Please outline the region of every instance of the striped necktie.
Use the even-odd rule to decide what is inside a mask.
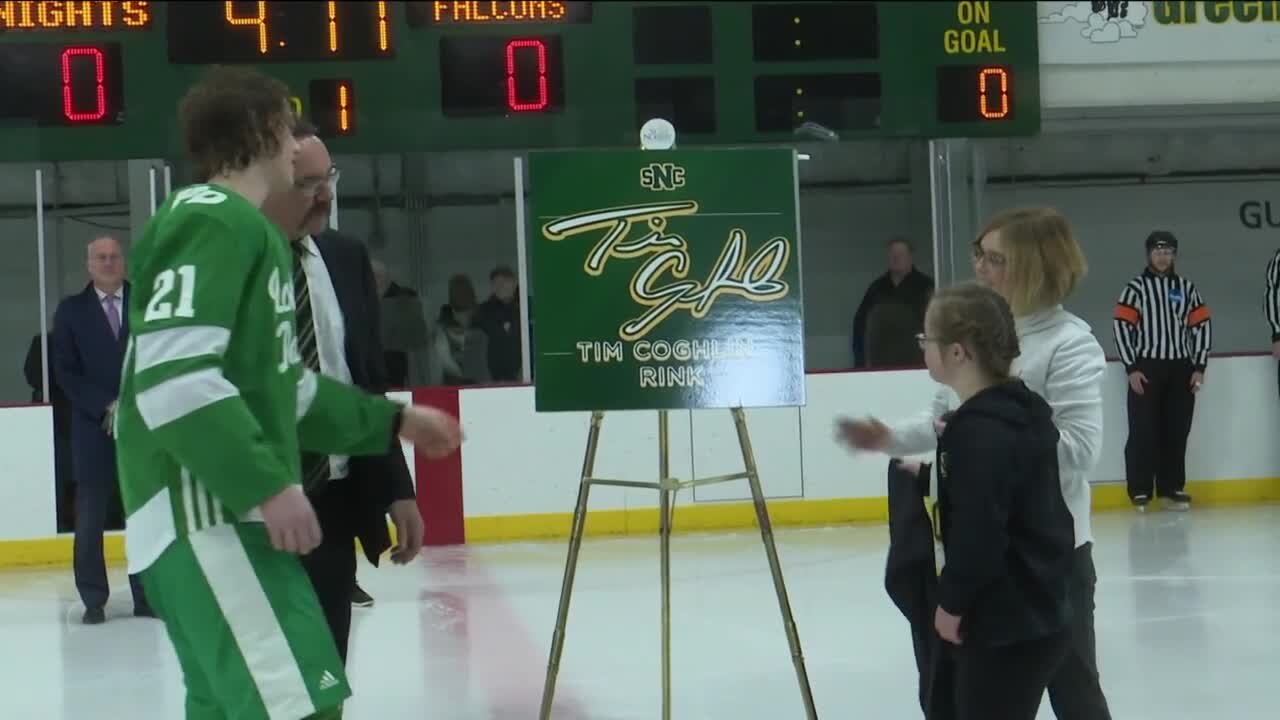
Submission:
[[[294,288],[296,304],[295,321],[298,348],[305,366],[317,374],[321,373],[308,281],[301,261],[302,255],[308,250],[299,242],[292,243]],[[301,458],[302,486],[308,494],[330,479],[329,456],[303,451]]]

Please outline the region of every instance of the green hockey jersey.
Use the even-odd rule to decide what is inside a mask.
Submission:
[[[130,574],[146,569],[176,539],[219,524],[262,521],[259,506],[290,484],[300,483],[300,448],[319,453],[353,455],[383,453],[389,447],[397,404],[314,373],[302,365],[296,340],[291,252],[284,236],[253,204],[227,187],[203,183],[174,192],[157,211],[132,249],[128,271],[133,287],[127,309],[131,328],[114,422],[120,486],[126,515],[126,549]]]

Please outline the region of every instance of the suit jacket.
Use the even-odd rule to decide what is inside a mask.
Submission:
[[[345,325],[345,355],[354,385],[372,393],[385,393],[389,388],[381,335],[380,301],[367,251],[362,242],[333,231],[326,231],[312,238],[330,276]],[[325,496],[316,505],[323,533],[340,526],[349,527],[372,564],[377,565],[379,556],[391,546],[386,517],[389,505],[394,501],[415,498],[413,483],[397,436],[393,437],[386,453],[374,456],[359,456],[350,458],[348,478],[327,484],[319,492]]]
[[[108,319],[93,284],[89,283],[80,293],[63,298],[55,312],[52,335],[51,364],[57,384],[68,397],[71,407],[71,434],[76,482],[115,482],[115,443],[102,427],[107,407],[118,397],[124,352],[128,341],[129,323],[126,309],[131,290],[127,282],[123,289],[123,303],[120,309],[122,323],[119,338],[113,336]]]
[[[32,390],[31,400],[34,404],[48,402],[52,407],[56,427],[62,428],[69,432],[70,422],[70,408],[68,399],[58,384],[55,369],[50,363],[49,399],[43,398],[43,377],[42,356],[45,350],[38,333],[33,338],[24,362],[24,376]],[[53,348],[54,340],[52,330],[46,337],[49,348]]]

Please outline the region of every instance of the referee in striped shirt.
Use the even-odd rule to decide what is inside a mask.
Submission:
[[[1128,411],[1129,433],[1125,448],[1127,492],[1135,508],[1143,511],[1152,500],[1152,487],[1169,508],[1179,510],[1189,509],[1191,498],[1185,491],[1185,460],[1187,439],[1191,428],[1195,395],[1202,386],[1211,344],[1210,312],[1193,283],[1175,272],[1174,265],[1178,245],[1176,237],[1165,231],[1155,231],[1146,238],[1147,268],[1123,287],[1114,314],[1114,330],[1117,348],[1128,376]]]
[[[1271,329],[1271,350],[1273,357],[1280,359],[1280,250],[1278,250],[1266,267],[1266,289],[1264,302],[1266,317]],[[1280,383],[1280,374],[1278,374],[1278,383]],[[1280,365],[1277,372],[1280,373]]]

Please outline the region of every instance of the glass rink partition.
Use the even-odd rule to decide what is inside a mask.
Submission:
[[[804,142],[793,145],[800,153],[800,203],[805,259],[801,269],[806,305],[806,356],[809,371],[851,368],[850,327],[863,291],[884,269],[886,240],[900,236],[913,241],[917,266],[931,275],[939,257],[948,257],[945,240],[955,235],[962,247],[972,232],[959,213],[943,211],[954,183],[944,162],[936,172],[927,166],[931,143],[911,140],[866,140],[853,142]],[[519,151],[332,155],[341,183],[330,225],[366,243],[372,258],[385,266],[392,282],[416,292],[423,322],[435,338],[442,306],[450,302],[450,281],[460,275],[469,279],[478,302],[488,297],[491,270],[509,266],[524,282],[528,256],[517,243],[518,190],[537,191],[519,187],[511,169]],[[7,406],[47,403],[55,377],[47,344],[58,302],[88,288],[87,247],[95,238],[109,234],[120,241],[127,260],[133,240],[168,193],[192,181],[186,163],[177,157],[100,161],[67,161],[0,164],[0,200],[5,206],[0,231],[10,242],[1,288],[8,310],[0,320],[12,341],[0,347],[0,362],[11,370],[0,375],[0,402]],[[444,384],[430,345],[410,349],[409,386]],[[527,381],[536,371],[525,354],[522,375]],[[530,337],[527,308],[519,316],[526,338]],[[43,509],[49,527],[55,525],[55,511]],[[65,533],[70,530],[70,517],[57,523]],[[798,408],[776,411],[798,416]],[[536,303],[536,291],[523,294]]]
[[[1142,241],[1152,229],[1171,228],[1181,239],[1179,267],[1195,280],[1215,314],[1214,353],[1266,352],[1270,338],[1261,311],[1262,271],[1275,249],[1264,239],[1280,222],[1280,185],[1274,170],[1265,168],[1271,143],[1262,128],[1211,126],[1139,130],[1050,132],[1032,140],[875,140],[798,143],[803,251],[807,369],[814,372],[850,369],[852,319],[865,290],[886,268],[885,242],[898,235],[913,242],[915,266],[944,285],[973,277],[969,246],[985,219],[1000,209],[1023,205],[1053,205],[1068,215],[1089,260],[1089,275],[1067,304],[1093,327],[1109,356],[1115,354],[1109,315],[1122,283],[1142,270]],[[333,215],[340,230],[364,241],[397,285],[414,290],[425,326],[434,332],[454,276],[468,277],[478,302],[486,298],[492,269],[507,265],[523,278],[525,257],[517,243],[518,189],[511,170],[516,151],[464,151],[431,153],[333,154],[342,187]],[[47,333],[58,301],[86,287],[85,247],[101,233],[119,237],[127,255],[131,241],[169,191],[190,181],[180,159],[146,158],[121,161],[11,163],[0,166],[1,228],[9,244],[2,288],[8,310],[2,317],[8,342],[1,347],[0,402],[19,405],[44,396],[50,370],[37,354],[34,386],[25,374],[31,340]],[[410,349],[410,385],[442,384],[428,345]]]
[[[506,267],[520,279],[521,337],[530,338],[529,310],[538,291],[527,282],[527,248],[518,242],[526,201],[539,190],[512,167],[532,149],[551,147],[638,147],[640,123],[652,117],[673,117],[678,147],[776,145],[799,152],[806,369],[814,374],[851,370],[853,318],[868,286],[887,271],[886,244],[893,237],[911,242],[914,266],[944,286],[973,277],[970,243],[991,213],[1019,205],[1053,205],[1068,215],[1089,260],[1090,273],[1066,305],[1089,323],[1110,356],[1114,354],[1110,314],[1121,284],[1142,269],[1142,241],[1153,228],[1172,229],[1181,239],[1179,265],[1196,281],[1214,312],[1214,353],[1265,353],[1270,345],[1260,306],[1262,270],[1275,248],[1264,238],[1280,224],[1280,151],[1265,130],[1277,120],[1272,110],[1110,108],[1041,111],[1035,13],[1026,3],[826,3],[875,9],[878,33],[855,42],[861,58],[821,33],[817,16],[787,15],[783,4],[534,3],[562,17],[483,19],[460,12],[433,17],[428,3],[352,3],[360,12],[334,20],[335,43],[371,57],[344,57],[329,48],[325,3],[267,3],[260,22],[253,4],[236,5],[234,22],[214,14],[232,55],[212,60],[253,64],[289,82],[295,109],[317,122],[341,176],[330,224],[362,242],[417,311],[405,338],[387,330],[383,339],[404,353],[408,387],[446,385],[437,348],[443,307],[469,295],[479,304],[489,296],[491,272]],[[25,373],[31,342],[47,334],[58,301],[87,287],[85,248],[97,235],[112,234],[128,249],[158,203],[192,177],[178,150],[174,112],[178,98],[218,48],[205,43],[171,51],[165,4],[96,3],[93,27],[4,28],[0,49],[52,44],[62,50],[116,44],[122,55],[103,55],[102,103],[123,102],[120,112],[98,112],[97,54],[67,55],[72,78],[63,83],[59,52],[37,63],[46,75],[22,80],[53,119],[0,119],[0,235],[6,239],[0,325],[9,341],[0,348],[0,403],[17,406],[46,398],[51,369],[37,351],[33,383]],[[943,52],[909,59],[889,41],[909,31],[934,38]],[[483,80],[493,97],[452,93],[447,114],[441,99],[460,77]],[[662,12],[678,12],[688,40],[659,43]],[[107,28],[99,10],[127,6],[137,24]],[[870,86],[832,81],[833,76],[877,76],[878,100],[853,90]],[[519,381],[537,377],[526,341]],[[709,37],[710,57],[677,51]],[[769,25],[793,43],[765,42]],[[484,101],[485,113],[454,112]],[[0,51],[0,66],[23,51]],[[359,47],[343,42],[368,29]],[[468,63],[459,46],[481,55]],[[407,61],[428,71],[406,74]],[[710,94],[688,88],[710,82]],[[378,29],[386,21],[386,53]],[[798,419],[800,409],[774,411]]]
[[[668,3],[631,2],[473,3],[363,2],[172,3],[110,2],[82,5],[0,4],[0,94],[12,99],[0,108],[0,192],[12,207],[31,207],[35,169],[43,170],[41,216],[11,224],[7,232],[43,249],[52,267],[15,272],[12,302],[35,318],[15,333],[35,335],[47,326],[54,304],[85,280],[76,245],[92,239],[94,229],[119,233],[125,247],[165,191],[186,181],[174,111],[182,94],[212,64],[257,66],[290,86],[292,108],[316,123],[342,171],[343,199],[333,218],[368,243],[398,285],[418,291],[427,323],[440,313],[452,275],[465,274],[482,301],[491,271],[503,265],[526,277],[514,229],[523,199],[511,177],[511,158],[541,147],[636,147],[640,124],[657,116],[673,122],[683,147],[753,145],[797,146],[811,158],[802,178],[816,221],[830,237],[830,271],[808,286],[818,299],[838,298],[839,310],[813,318],[813,368],[842,368],[851,363],[847,326],[856,302],[847,286],[866,285],[883,263],[882,246],[863,259],[862,247],[898,234],[913,239],[919,267],[933,269],[932,193],[946,185],[921,163],[926,137],[1027,136],[1039,130],[1036,12],[1024,2],[996,2]],[[22,383],[0,375],[0,399],[17,403],[30,397]],[[440,372],[412,358],[415,385],[440,381]],[[850,191],[862,192],[871,223],[860,209],[839,210]],[[931,37],[927,53],[895,40],[912,35]],[[100,229],[81,221],[96,211],[115,219]],[[20,351],[8,351],[0,358],[21,366]],[[520,322],[528,338],[527,311]]]

